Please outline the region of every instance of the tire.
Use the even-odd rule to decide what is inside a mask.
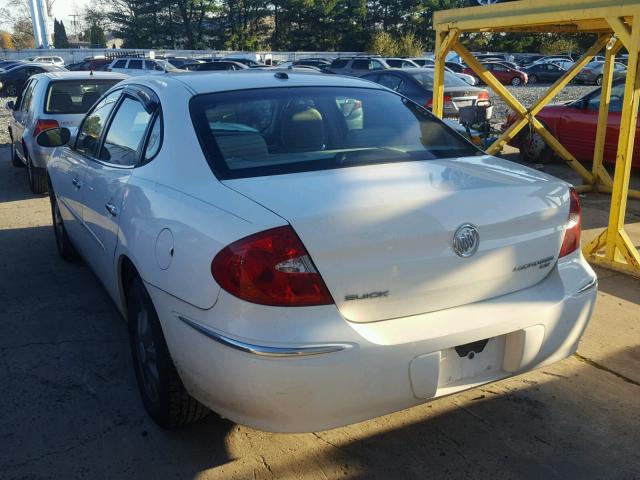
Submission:
[[[141,280],[138,276],[132,281],[127,293],[127,308],[130,344],[133,362],[139,391],[146,411],[157,424],[165,428],[177,428],[198,421],[212,412],[188,394],[181,380],[170,355],[155,308]]]
[[[13,140],[11,140],[11,162],[14,167],[16,167],[21,168],[25,166],[24,164],[17,155],[16,152],[15,146],[13,142]]]
[[[51,205],[53,226],[57,249],[61,258],[68,262],[75,262],[80,258],[66,231],[53,189],[49,187],[49,197]]]
[[[28,151],[24,148],[27,164],[27,174],[30,188],[33,193],[38,194],[42,194],[47,193],[48,189],[47,178],[46,173],[46,169],[34,167],[29,156]]]
[[[522,135],[520,143],[520,151],[522,159],[526,162],[532,164],[547,164],[552,162],[553,158],[553,151],[546,143],[542,137],[536,132],[532,132],[527,129]]]
[[[529,76],[528,81],[529,84],[534,84],[538,83],[538,79],[536,75],[534,74],[533,74]]]
[[[602,86],[603,81],[603,77],[604,76],[600,75],[596,78],[595,85],[598,86]]]
[[[512,86],[519,86],[522,84],[522,80],[518,77],[513,77],[510,82]]]
[[[16,86],[12,84],[10,84],[5,87],[5,92],[8,97],[16,97],[18,92]]]

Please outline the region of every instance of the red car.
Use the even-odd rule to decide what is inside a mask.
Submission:
[[[489,71],[504,85],[510,85],[517,86],[526,84],[528,81],[528,77],[526,73],[499,62],[487,62],[481,64]],[[473,76],[479,80],[478,76],[471,68],[467,67],[464,71],[464,73]]]
[[[536,116],[543,124],[576,159],[583,162],[592,162],[594,154],[601,90],[598,89],[573,102],[547,106]],[[625,84],[624,80],[613,83],[603,159],[604,163],[614,164],[616,157],[621,114]],[[530,133],[529,128],[525,127],[521,132],[511,143],[520,148],[523,159],[532,163],[545,163],[551,161],[553,157],[553,152],[536,132]],[[632,166],[640,166],[640,141],[635,141]],[[515,121],[515,117],[512,113],[503,127],[504,130]],[[640,122],[636,132],[636,139],[640,139]]]

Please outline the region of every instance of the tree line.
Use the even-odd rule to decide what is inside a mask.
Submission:
[[[81,37],[95,46],[111,46],[105,38],[105,32],[109,32],[111,37],[123,39],[123,48],[253,50],[294,51],[365,51],[378,52],[382,45],[395,45],[398,52],[414,53],[433,50],[432,15],[436,10],[466,6],[473,0],[107,0],[87,6],[82,13]],[[481,33],[465,35],[462,41],[473,51],[532,52],[566,50],[583,51],[594,40],[587,35],[573,35],[553,34],[543,35],[510,33],[504,34]],[[61,49],[69,45],[64,23],[56,19],[54,44]],[[15,18],[16,25],[22,27],[26,25],[25,18]],[[25,36],[25,28],[20,28],[21,35]],[[17,3],[25,0],[12,0]]]

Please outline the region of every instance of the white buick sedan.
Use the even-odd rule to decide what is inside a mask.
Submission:
[[[86,115],[75,139],[63,128],[44,131],[37,139],[42,146],[56,147],[47,166],[55,236],[60,254],[69,261],[80,255],[97,275],[128,322],[135,370],[145,408],[157,423],[169,427],[182,425],[204,416],[211,409],[236,422],[269,431],[298,432],[321,430],[369,419],[561,360],[573,353],[591,315],[598,281],[579,250],[581,218],[579,198],[568,183],[499,158],[487,156],[420,106],[387,89],[364,80],[327,75],[266,70],[136,77],[111,88]]]

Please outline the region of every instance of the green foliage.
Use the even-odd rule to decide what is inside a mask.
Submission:
[[[406,57],[417,57],[422,55],[424,51],[424,44],[412,33],[406,33],[399,38],[397,42],[397,56]]]
[[[432,29],[432,15],[437,10],[468,6],[472,0],[109,0],[106,16],[103,5],[85,11],[85,19],[90,26],[97,25],[123,39],[125,48],[205,48],[243,50],[364,51],[368,50],[385,55],[418,55],[425,50],[433,51],[434,45],[434,33]],[[563,36],[559,34],[476,33],[464,35],[462,41],[473,51],[539,52],[543,45],[552,44],[562,38],[573,38],[579,51],[588,48],[594,40],[588,35]]]
[[[69,42],[67,36],[65,27],[63,22],[56,19],[54,19],[54,30],[53,41],[55,48],[69,48]]]
[[[373,53],[384,56],[396,56],[396,54],[398,47],[397,43],[389,33],[382,31],[374,34],[372,38],[370,50]]]
[[[575,52],[577,49],[577,43],[575,40],[567,38],[561,38],[553,40],[542,43],[541,53],[549,55],[554,54],[562,54]]]

